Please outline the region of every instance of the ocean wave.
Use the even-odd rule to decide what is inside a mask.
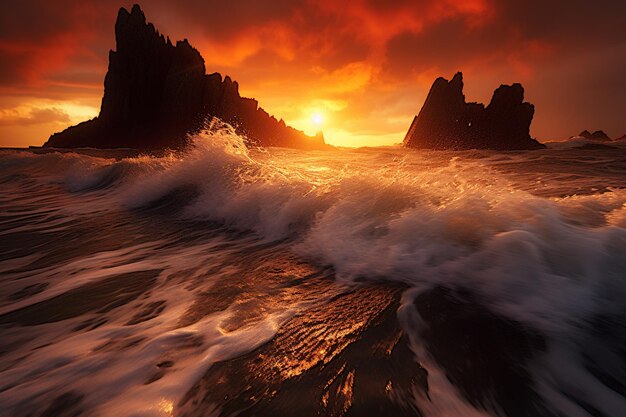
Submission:
[[[524,188],[498,169],[498,164],[515,162],[523,172],[524,154],[501,155],[390,151],[384,157],[372,150],[297,153],[290,150],[248,150],[232,129],[222,126],[194,137],[194,145],[186,153],[137,157],[120,160],[54,153],[36,156],[26,153],[2,155],[0,173],[7,178],[17,170],[41,177],[55,171],[52,181],[63,184],[69,192],[101,195],[95,203],[104,209],[111,204],[131,210],[155,210],[176,219],[213,222],[234,229],[251,232],[266,242],[288,241],[293,252],[320,265],[333,267],[338,280],[351,286],[363,281],[398,281],[410,287],[411,298],[404,301],[407,309],[420,295],[439,287],[472,292],[482,306],[541,334],[548,342],[547,351],[531,364],[536,386],[552,407],[568,415],[585,415],[585,407],[616,417],[626,406],[626,401],[619,387],[612,386],[605,376],[626,381],[625,361],[619,358],[626,332],[622,325],[613,326],[611,338],[597,332],[599,323],[625,323],[626,319],[626,190],[613,188],[589,194],[545,197],[526,191],[534,185],[528,182]],[[580,387],[586,389],[585,404],[575,403]],[[529,161],[542,157],[538,154],[529,156]]]

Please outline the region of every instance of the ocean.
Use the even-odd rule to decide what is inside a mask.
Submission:
[[[422,151],[394,147],[303,151],[273,148],[248,150],[231,130],[200,133],[188,151],[145,155],[120,151],[39,152],[24,150],[0,150],[0,416],[201,416],[210,415],[495,416],[625,416],[626,397],[626,149],[570,149],[563,144],[539,151]]]

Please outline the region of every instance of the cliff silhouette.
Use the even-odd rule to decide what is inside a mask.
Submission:
[[[50,147],[61,147],[129,148],[144,149],[177,148],[185,145],[189,134],[201,130],[206,120],[217,117],[232,125],[238,133],[244,136],[248,145],[259,146],[276,146],[309,149],[326,147],[322,136],[310,137],[278,120],[259,107],[255,99],[240,97],[238,83],[227,76],[223,78],[219,73],[206,74],[204,60],[200,54],[186,39],[175,44],[158,32],[152,24],[148,23],[140,6],[134,5],[129,13],[124,7],[119,10],[115,26],[116,50],[109,53],[109,65],[104,84],[105,89],[99,116],[52,135],[43,146]]]
[[[404,147],[449,150],[478,149],[513,150],[525,150],[545,148],[543,144],[530,137],[529,131],[534,112],[534,105],[524,102],[524,90],[520,84],[502,85],[496,89],[488,106],[478,103],[466,103],[464,94],[462,73],[459,72],[449,81],[441,77],[435,80],[424,104],[418,115],[414,119],[404,139]]]

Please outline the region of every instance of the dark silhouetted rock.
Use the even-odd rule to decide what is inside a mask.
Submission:
[[[593,140],[610,141],[611,139],[606,133],[601,130],[598,130],[592,133],[587,130],[583,130],[578,136],[579,137],[584,137],[582,138]]]
[[[463,88],[462,73],[459,72],[449,81],[441,77],[435,81],[420,112],[414,119],[404,139],[404,146],[416,148],[458,150],[463,149],[487,149],[510,150],[539,149],[546,147],[530,137],[529,131],[534,111],[534,106],[523,101],[524,91],[520,84],[502,85],[495,91],[490,103],[487,107],[479,103],[466,103]]]
[[[611,140],[611,139],[606,133],[601,130],[600,130],[593,132],[591,135],[591,139],[598,140]]]
[[[237,132],[245,136],[249,145],[290,147],[299,148],[321,148],[326,146],[320,137],[310,137],[278,120],[259,107],[257,100],[240,97],[238,83],[217,73],[206,75],[203,57],[185,40],[173,44],[156,30],[151,23],[147,23],[144,14],[138,5],[134,5],[130,13],[121,7],[115,24],[116,50],[109,53],[109,66],[105,81],[105,90],[100,113],[98,117],[51,136],[44,146],[55,147],[135,148],[140,149],[175,148],[185,145],[188,134],[199,131],[207,120],[217,117],[234,126]]]

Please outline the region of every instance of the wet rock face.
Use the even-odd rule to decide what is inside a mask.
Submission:
[[[240,97],[237,82],[217,74],[206,75],[204,61],[199,52],[191,46],[186,39],[173,44],[156,30],[146,19],[139,6],[135,5],[130,12],[123,8],[119,11],[115,27],[116,50],[109,53],[109,66],[105,81],[105,91],[99,116],[91,121],[85,122],[53,135],[44,146],[114,148],[123,147],[143,149],[176,148],[185,144],[187,134],[198,131],[206,120],[215,116],[233,125],[239,134],[244,134],[251,145],[305,148],[317,148],[325,146],[323,140],[309,137],[277,120],[259,107],[256,100]]]
[[[521,84],[503,85],[496,89],[490,103],[487,107],[479,103],[466,103],[463,88],[462,73],[458,72],[450,81],[440,77],[434,83],[420,112],[414,119],[404,139],[405,147],[448,150],[463,149],[487,149],[510,150],[537,149],[546,147],[530,137],[529,131],[534,111],[534,106],[523,101],[524,91]]]
[[[177,406],[176,415],[190,417],[211,415],[228,416],[418,416],[422,415],[414,404],[413,398],[416,393],[427,396],[427,372],[419,365],[410,349],[408,337],[400,327],[396,315],[402,289],[382,286],[360,287],[332,298],[329,302],[297,315],[284,325],[269,342],[244,355],[214,364],[191,388]],[[313,278],[306,281],[318,288],[328,285],[333,281]]]

